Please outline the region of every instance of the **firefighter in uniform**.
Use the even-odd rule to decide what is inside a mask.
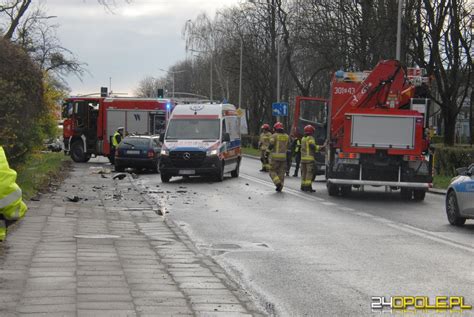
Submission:
[[[323,148],[317,145],[313,136],[315,130],[312,125],[308,125],[304,127],[304,132],[305,136],[301,139],[301,190],[308,192],[316,192],[312,187],[312,182],[313,178],[315,155],[316,153]]]
[[[115,162],[115,152],[122,139],[124,135],[124,127],[118,127],[116,131],[112,137],[112,145],[110,153],[110,160],[113,165]]]
[[[276,122],[274,126],[275,133],[271,136],[269,150],[270,148],[270,155],[271,163],[270,176],[272,180],[276,187],[276,192],[281,192],[284,184],[284,180],[287,164],[286,162],[287,150],[289,146],[289,137],[284,131],[282,122]]]
[[[294,177],[298,177],[299,167],[300,169],[301,155],[301,139],[299,138],[295,138],[292,145],[292,151],[295,158],[295,170],[293,176]]]
[[[268,152],[268,148],[270,144],[270,139],[272,135],[270,131],[270,126],[267,124],[263,124],[261,128],[262,132],[260,135],[258,146],[260,153],[261,154],[260,159],[262,163],[262,169],[259,171],[265,172],[270,170],[270,166],[268,157],[269,153]]]
[[[7,228],[7,224],[15,221],[23,217],[27,210],[27,208],[22,199],[22,191],[16,183],[17,173],[12,169],[10,169],[3,147],[0,146],[0,241],[6,240]]]

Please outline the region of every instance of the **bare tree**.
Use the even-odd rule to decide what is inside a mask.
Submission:
[[[448,145],[453,145],[455,141],[455,131],[456,119],[472,87],[472,73],[473,69],[472,58],[472,49],[471,20],[467,0],[414,0],[409,2],[408,7],[413,10],[412,24],[410,28],[412,41],[410,54],[415,62],[421,67],[426,68],[428,74],[434,78],[434,92],[430,93],[430,98],[440,106],[445,128],[444,143]]]

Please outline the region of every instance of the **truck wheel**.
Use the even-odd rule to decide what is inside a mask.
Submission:
[[[339,188],[338,186],[329,182],[327,182],[326,187],[327,185],[327,189],[329,196],[336,196],[338,194]]]
[[[417,201],[423,201],[425,198],[426,192],[425,190],[415,189],[414,192],[414,200]]]
[[[446,200],[446,211],[449,223],[452,225],[457,226],[461,226],[465,224],[466,218],[461,217],[459,214],[459,209],[457,201],[456,192],[455,194],[454,190],[450,190],[447,195]]]
[[[71,146],[70,155],[74,162],[81,163],[88,162],[90,158],[90,155],[89,155],[84,152],[83,143],[80,141],[75,141]]]
[[[350,186],[341,186],[341,194],[342,196],[346,196],[350,195],[350,194],[352,191],[352,186],[348,185]]]
[[[169,183],[169,182],[171,178],[171,176],[161,173],[160,176],[162,183]]]
[[[401,187],[400,192],[402,199],[407,200],[411,200],[412,196],[412,189],[408,188]]]
[[[224,179],[224,162],[222,161],[219,168],[218,168],[216,176],[216,180],[219,182],[222,182]]]
[[[240,162],[240,158],[239,161],[238,161],[236,169],[233,171],[231,171],[231,176],[234,178],[238,178],[239,176]]]

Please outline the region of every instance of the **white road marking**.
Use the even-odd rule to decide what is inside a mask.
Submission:
[[[474,253],[474,248],[461,244],[460,243],[446,238],[439,234],[422,229],[409,225],[387,219],[364,212],[357,211],[351,208],[343,207],[338,207],[340,210],[349,211],[355,215],[372,219],[373,220],[397,230],[412,234],[427,239],[466,251]],[[337,204],[325,201],[325,199],[304,194],[289,188],[284,188],[284,192],[304,199],[308,201],[316,201],[328,206],[338,206]],[[240,173],[241,177],[248,180],[258,183],[271,188],[274,188],[274,184],[269,181],[265,181],[249,175]]]

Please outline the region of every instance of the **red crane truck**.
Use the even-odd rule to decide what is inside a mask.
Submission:
[[[426,192],[432,185],[432,157],[429,145],[429,136],[427,132],[427,116],[429,112],[429,101],[426,97],[427,78],[422,76],[422,69],[404,69],[397,60],[381,61],[371,72],[358,73],[337,71],[332,80],[329,108],[328,146],[326,150],[326,169],[327,189],[330,196],[348,194],[353,186],[363,188],[368,185],[375,186],[383,186],[387,189],[400,189],[403,197],[408,199],[423,200]]]
[[[93,156],[105,156],[110,158],[111,142],[112,137],[118,127],[124,127],[127,134],[159,134],[165,132],[166,123],[175,102],[168,99],[136,98],[88,97],[72,97],[65,100],[63,104],[63,139],[65,152],[76,162],[87,162]]]

